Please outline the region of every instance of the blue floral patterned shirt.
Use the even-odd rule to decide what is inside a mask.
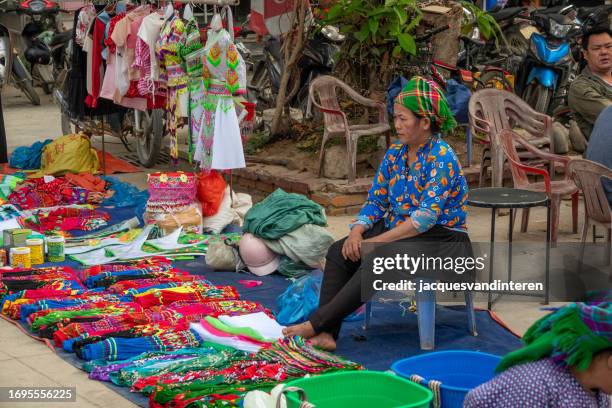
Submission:
[[[468,191],[468,186],[458,159],[451,147],[438,136],[434,136],[417,149],[417,159],[410,168],[407,167],[409,146],[397,142],[388,149],[376,175],[366,201],[355,224],[362,224],[369,228],[375,223],[384,218],[385,225],[389,230],[410,218],[418,232],[423,233],[438,224],[452,229],[464,231],[466,219],[466,203]]]

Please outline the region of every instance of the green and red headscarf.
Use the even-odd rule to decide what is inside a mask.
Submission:
[[[414,113],[417,117],[426,117],[436,124],[439,129],[444,132],[452,130],[457,124],[450,109],[446,98],[442,90],[434,82],[419,76],[415,76],[405,85],[400,94],[396,97],[395,102],[402,105]]]

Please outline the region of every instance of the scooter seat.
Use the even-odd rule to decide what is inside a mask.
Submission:
[[[496,12],[493,12],[489,13],[495,20],[499,22],[500,21],[506,20],[514,17],[519,14],[525,10],[523,7],[512,7],[510,8],[506,8]]]
[[[471,43],[477,46],[483,46],[485,45],[485,41],[478,39],[474,39],[467,36],[460,36],[460,40],[466,43]]]
[[[50,41],[50,46],[54,46],[62,44],[69,42],[71,38],[71,34],[72,34],[70,30],[68,30],[63,32],[54,34],[54,35]]]
[[[41,64],[45,65],[50,63],[51,59],[51,55],[49,50],[44,44],[38,43],[32,44],[32,46],[25,50],[24,55],[27,61],[32,65],[37,64]]]
[[[594,14],[596,18],[596,20],[601,21],[605,21],[612,10],[612,5],[599,5],[601,6],[587,7],[582,7],[578,9],[578,17],[582,20],[584,20],[591,15]]]

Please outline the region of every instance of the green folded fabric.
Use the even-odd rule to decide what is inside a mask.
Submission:
[[[249,327],[233,327],[228,325],[224,323],[218,319],[210,316],[206,316],[205,319],[210,325],[219,330],[230,334],[237,335],[241,335],[252,339],[258,341],[262,342],[271,343],[275,341],[274,339],[267,339],[254,329]]]
[[[327,224],[323,208],[321,206],[302,195],[293,193],[287,193],[281,189],[277,189],[262,201],[253,206],[245,215],[243,230],[263,239],[276,240],[306,224],[313,224],[321,226],[325,226]]]

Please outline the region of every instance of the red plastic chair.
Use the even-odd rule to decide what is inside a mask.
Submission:
[[[544,152],[538,149],[512,130],[504,129],[499,133],[498,138],[500,139],[503,151],[510,164],[513,181],[515,188],[546,193],[551,201],[551,214],[552,218],[551,235],[552,243],[557,241],[561,200],[563,196],[572,195],[572,210],[573,232],[577,234],[578,202],[578,188],[571,178],[567,167],[571,159],[567,157]],[[534,156],[542,160],[549,161],[554,167],[554,162],[564,163],[564,180],[552,180],[548,171],[542,168],[534,167],[523,163],[517,151],[517,145],[529,152]],[[528,224],[529,209],[524,209],[521,227],[521,232],[526,232]],[[528,174],[542,176],[545,180],[541,182],[531,182],[528,178]]]

